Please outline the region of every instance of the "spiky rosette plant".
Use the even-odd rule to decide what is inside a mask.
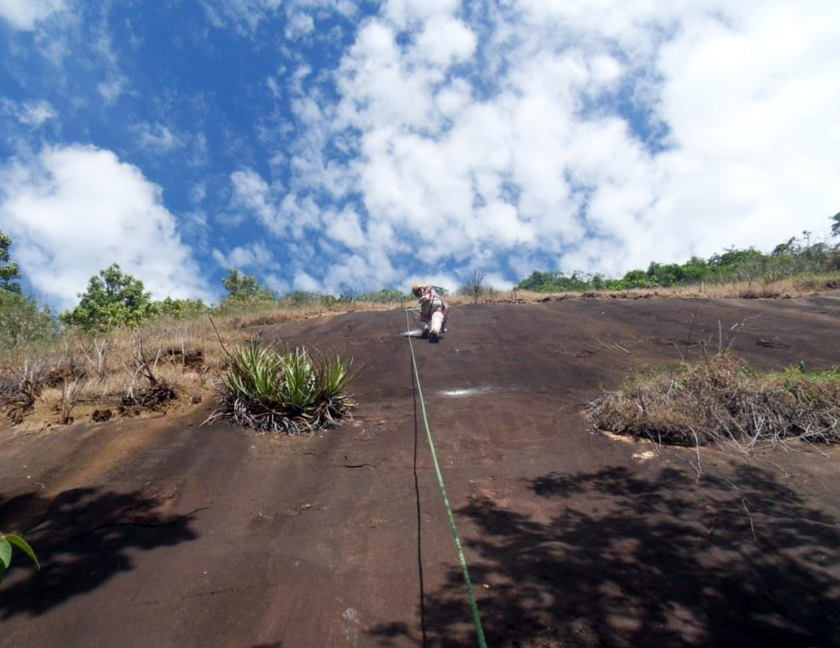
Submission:
[[[346,391],[359,375],[352,371],[353,360],[315,350],[262,347],[258,342],[252,341],[239,346],[230,355],[230,367],[222,378],[221,403],[210,419],[228,418],[241,425],[264,431],[280,431],[288,433],[300,433],[333,426],[349,415],[356,406]]]

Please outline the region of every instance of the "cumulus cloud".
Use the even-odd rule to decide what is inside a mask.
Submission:
[[[300,133],[288,163],[288,187],[271,187],[253,171],[246,178],[252,190],[250,208],[276,233],[286,233],[291,222],[327,234],[334,242],[334,262],[343,274],[376,263],[364,276],[406,278],[392,266],[408,262],[431,273],[444,264],[461,276],[479,265],[502,283],[540,266],[566,270],[581,269],[617,274],[654,260],[676,261],[716,252],[729,245],[769,247],[805,229],[821,232],[840,205],[840,135],[836,117],[840,112],[840,8],[828,0],[769,0],[658,2],[515,0],[465,8],[456,0],[388,0],[377,15],[363,24],[333,77],[332,92],[294,87]],[[309,276],[334,286],[334,272],[311,267]],[[283,207],[285,201],[308,206],[302,219]]]
[[[65,9],[65,0],[0,0],[0,17],[4,18],[14,29],[30,31],[34,29],[37,23]]]
[[[190,252],[180,238],[175,219],[163,204],[161,188],[146,179],[138,168],[120,161],[113,152],[88,146],[71,145],[46,148],[32,158],[16,158],[0,169],[0,225],[14,240],[14,256],[35,289],[63,309],[72,306],[92,275],[115,262],[143,281],[158,299],[167,296],[212,298],[212,294]]]

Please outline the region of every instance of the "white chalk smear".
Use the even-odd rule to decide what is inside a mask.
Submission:
[[[484,386],[486,387],[467,388],[461,389],[443,390],[439,392],[441,395],[449,397],[466,397],[481,394],[492,392],[493,388]]]

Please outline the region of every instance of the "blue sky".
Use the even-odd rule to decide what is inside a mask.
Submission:
[[[477,268],[503,288],[537,268],[597,271],[615,275],[653,260],[679,261],[736,244],[767,248],[806,229],[822,234],[840,206],[840,50],[840,9],[825,0],[767,0],[651,2],[524,0],[385,0],[176,0],[105,2],[73,0],[0,0],[0,228],[15,239],[13,254],[25,273],[28,288],[58,307],[69,307],[90,276],[115,260],[144,281],[156,296],[196,296],[216,301],[226,268],[239,267],[279,291],[364,289],[407,285],[422,277],[452,287]]]

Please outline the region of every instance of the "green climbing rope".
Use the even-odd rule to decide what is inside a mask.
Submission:
[[[447,514],[451,532],[455,542],[467,592],[478,642],[480,648],[487,648],[482,624],[460,536],[456,524],[436,454],[434,442],[431,434],[414,351],[410,327],[410,321],[408,311],[406,311],[407,332],[415,378],[425,429],[438,482]]]

